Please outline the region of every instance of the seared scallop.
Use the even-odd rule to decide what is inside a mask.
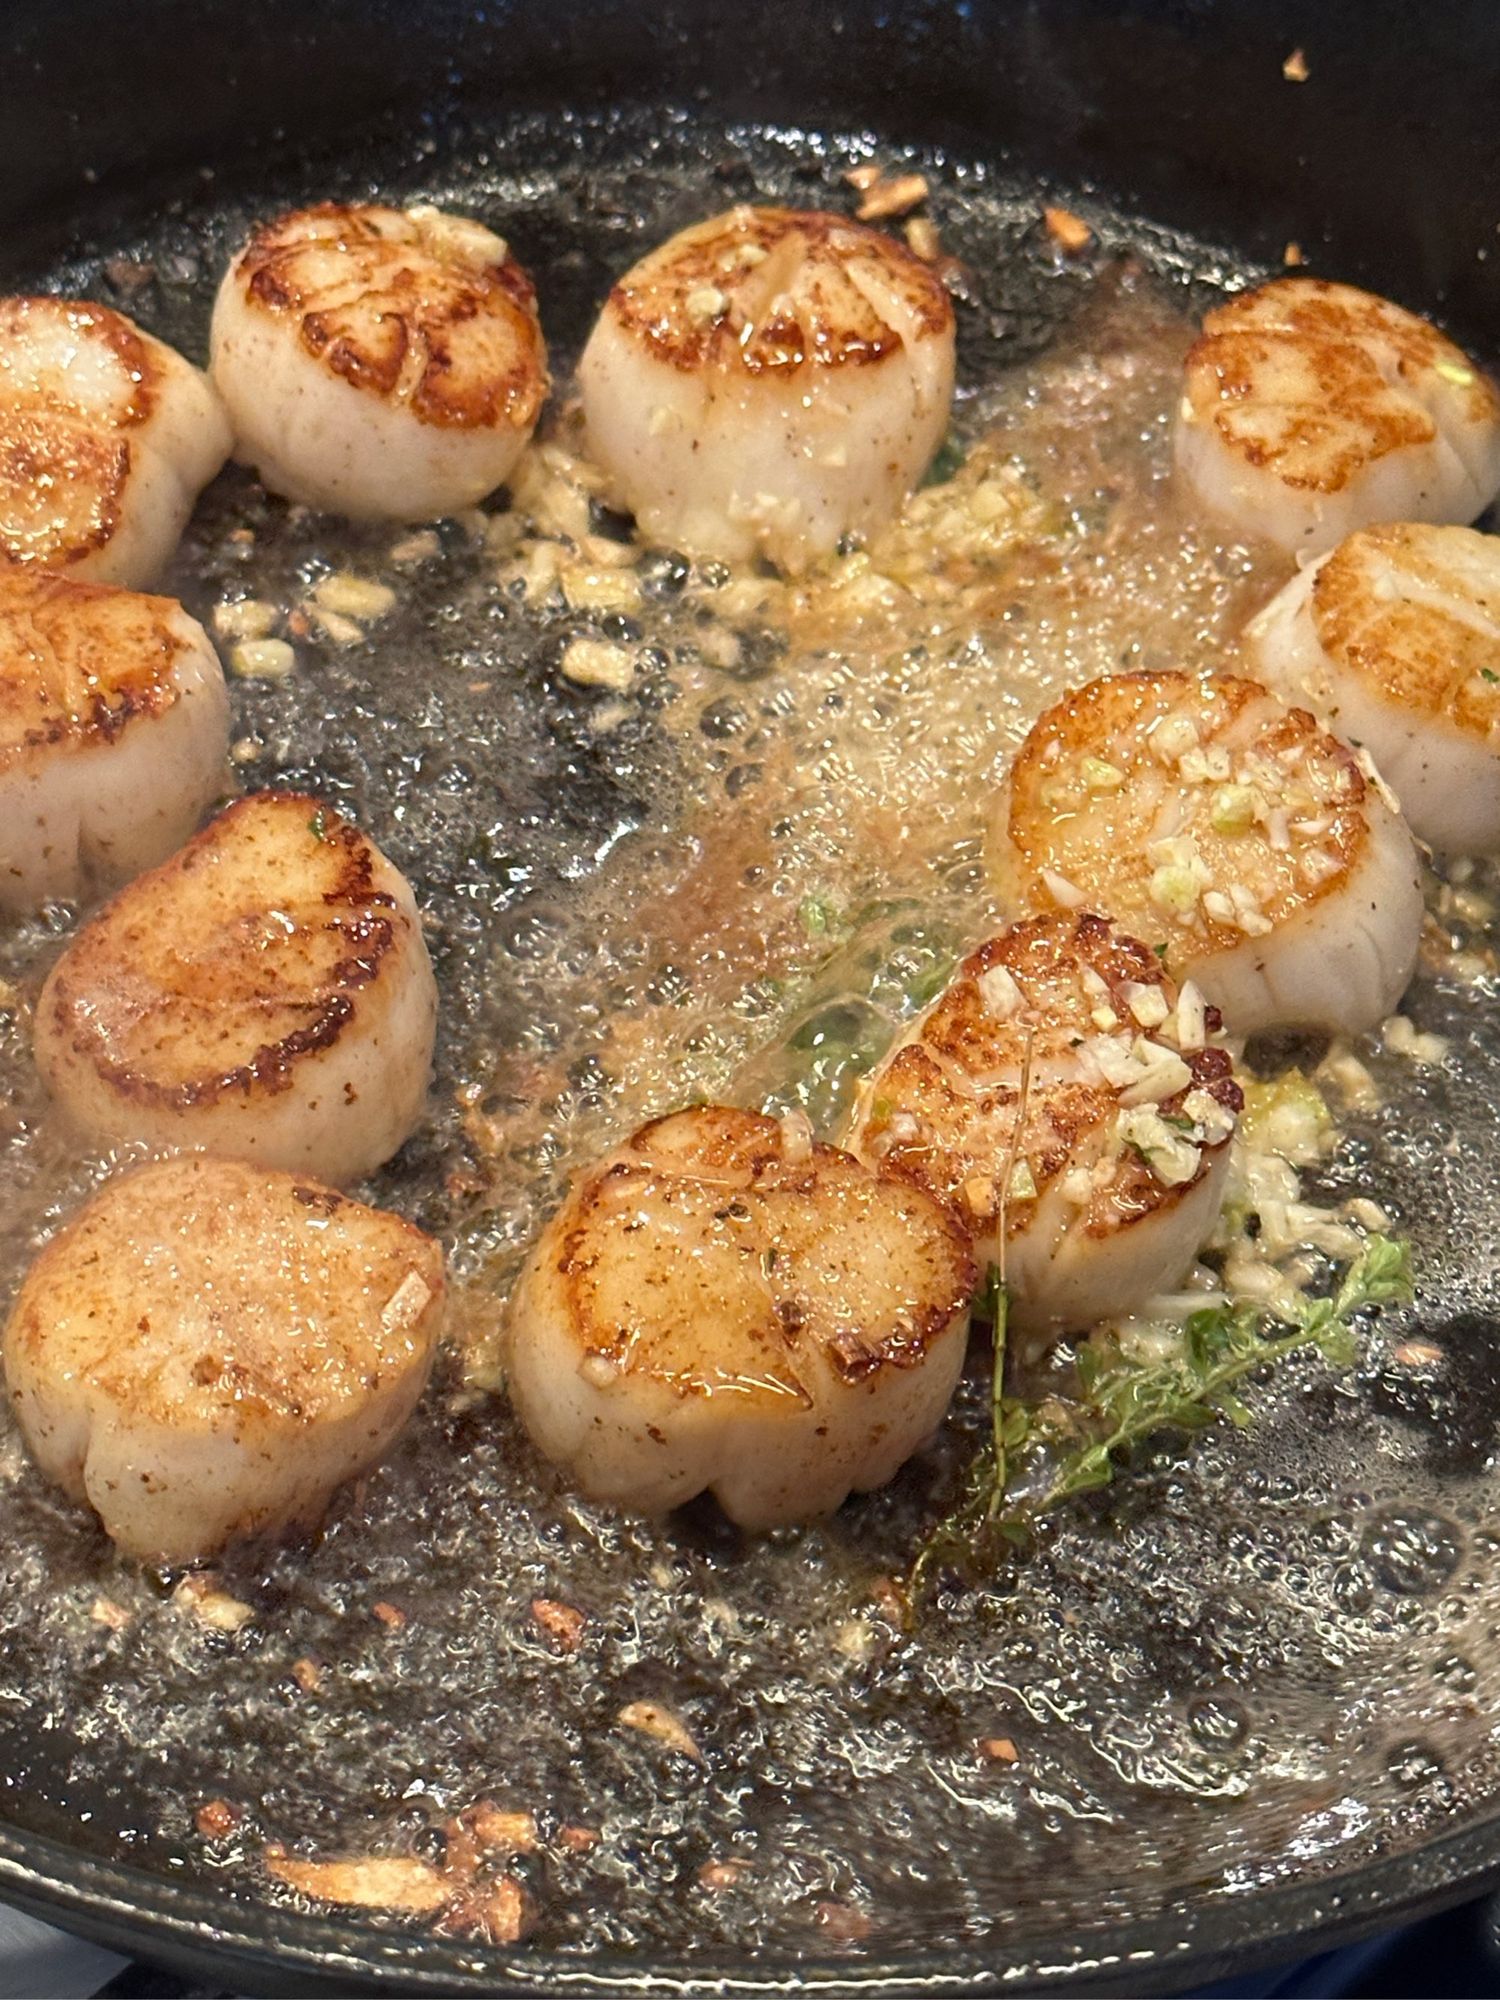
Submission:
[[[267,487],[295,501],[356,518],[426,519],[472,506],[507,478],[532,432],[548,390],[546,353],[531,283],[502,238],[475,221],[422,205],[406,209],[327,202],[277,217],[257,229],[221,283],[213,317],[210,370],[234,423],[237,457],[254,467]]]
[[[961,1371],[975,1269],[963,1232],[943,1207],[909,1184],[873,1174],[846,1153],[813,1142],[805,1120],[704,1106],[649,1123],[615,1153],[582,1174],[541,1237],[512,1303],[508,1378],[511,1397],[534,1442],[591,1497],[651,1514],[711,1491],[732,1520],[754,1530],[833,1511],[850,1492],[882,1485],[939,1424]]]
[[[954,318],[948,295],[934,272],[889,237],[839,216],[785,209],[741,207],[677,234],[642,260],[614,287],[586,346],[578,375],[590,448],[646,537],[695,554],[738,561],[762,555],[795,572],[833,550],[843,535],[873,531],[894,515],[919,480],[946,429],[954,381]]]
[[[370,1173],[398,1149],[415,1125],[425,1097],[434,1039],[436,994],[419,915],[407,882],[364,834],[313,798],[267,792],[233,804],[166,864],[136,880],[84,926],[53,969],[37,1005],[36,1059],[47,1086],[78,1125],[101,1138],[215,1152],[344,1184]]]
[[[198,494],[224,463],[230,447],[229,423],[207,378],[176,352],[106,306],[41,297],[0,298],[0,556],[14,563],[38,565],[97,581],[141,586],[159,577],[174,551]]]
[[[849,1146],[873,1168],[894,1174],[954,1209],[971,1232],[977,1256],[1002,1273],[1014,1329],[1038,1336],[1085,1328],[1107,1315],[1126,1313],[1179,1279],[1212,1231],[1222,1202],[1230,1141],[1243,1100],[1225,1050],[1214,1043],[1219,1018],[1190,983],[1178,990],[1151,949],[1094,914],[1057,914],[1020,921],[964,959],[949,985],[867,1081]]]
[[[1433,848],[1446,853],[1487,853],[1500,849],[1500,539],[1457,527],[1398,524],[1363,530],[1305,569],[1253,620],[1246,633],[1264,678],[1291,698],[1304,700],[1342,736],[1367,748],[1396,795],[1415,834]]]
[[[52,898],[71,898],[121,882],[162,860],[185,840],[225,782],[229,702],[217,654],[203,629],[174,601],[25,569],[0,572],[0,909],[29,910]]]
[[[1363,525],[1394,520],[1468,524],[1500,492],[1500,395],[1475,364],[1428,322],[1383,299],[1344,285],[1305,277],[1273,281],[1210,312],[1189,355],[1175,435],[1176,463],[1200,502],[1234,531],[1298,554],[1320,554]]]
[[[1025,909],[1107,910],[1125,931],[1160,949],[1173,978],[1192,978],[1237,1035],[1279,1026],[1364,1031],[1392,1012],[1414,968],[1422,919],[1420,868],[1413,837],[1371,765],[1300,709],[1290,709],[1255,681],[1164,672],[1097,679],[1041,716],[1022,746],[992,820],[990,856],[997,882]]]
[[[19,1427],[44,1473],[76,1501],[94,1509],[114,1542],[141,1561],[174,1565],[215,1555],[231,1540],[317,1523],[337,1486],[377,1461],[415,1408],[428,1376],[443,1313],[443,1259],[437,1244],[400,1218],[364,1206],[315,1181],[201,1156],[154,1163],[114,1178],[60,1230],[32,1264],[3,1335],[5,1373]]]

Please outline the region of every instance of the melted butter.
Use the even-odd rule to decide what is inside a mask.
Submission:
[[[812,1109],[823,1136],[836,1136],[856,1080],[957,955],[1002,920],[977,864],[984,814],[1030,721],[1067,686],[1121,668],[1233,664],[1239,625],[1285,579],[1286,559],[1219,544],[1179,505],[1169,472],[1168,425],[1191,328],[1150,283],[1122,275],[1057,350],[994,385],[963,412],[964,464],[953,480],[917,494],[892,529],[798,584],[699,565],[663,612],[642,611],[639,644],[673,661],[657,694],[685,776],[670,838],[655,826],[622,840],[577,898],[521,908],[516,927],[524,948],[496,966],[550,1046],[509,1050],[477,1085],[496,1109],[470,1118],[486,1181],[482,1202],[497,1250],[479,1282],[503,1292],[566,1176],[640,1121],[701,1097]],[[578,520],[565,495],[590,479],[569,457],[566,425],[555,450],[557,491],[522,494],[542,524]],[[509,575],[534,573],[545,531],[508,551]],[[475,1344],[476,1369],[494,1371],[496,1316],[490,1312]]]
[[[1482,1250],[1500,1231],[1488,1108],[1500,1093],[1492,936],[1460,910],[1444,915],[1410,1010],[1453,1042],[1441,1067],[1360,1045],[1374,1082],[1315,1198],[1377,1197],[1413,1235],[1424,1286],[1419,1342],[1398,1322],[1371,1335],[1366,1368],[1337,1388],[1296,1364],[1254,1395],[1258,1422],[1147,1456],[1114,1496],[1076,1508],[996,1590],[947,1595],[908,1643],[876,1609],[989,1418],[982,1350],[934,1450],[892,1486],[799,1535],[742,1543],[703,1518],[634,1522],[580,1502],[531,1455],[501,1399],[434,1389],[375,1477],[342,1495],[323,1538],[235,1558],[225,1580],[255,1616],[241,1637],[205,1631],[41,1486],[8,1424],[0,1433],[8,1526],[0,1607],[0,1726],[14,1823],[250,1901],[289,1899],[263,1872],[267,1839],[333,1855],[423,1853],[446,1815],[483,1797],[538,1813],[544,1848],[526,1860],[542,1949],[636,1951],[658,1966],[789,1965],[838,1941],[823,1914],[869,1920],[872,1952],[984,1940],[1049,1963],[1056,1940],[1294,1877],[1306,1888],[1492,1805],[1500,1775],[1493,1632],[1500,1596],[1492,1278]],[[521,599],[499,576],[525,538],[510,514],[480,515],[418,537],[289,512],[231,470],[199,503],[172,586],[199,618],[244,595],[291,612],[328,572],[390,578],[400,602],[361,644],[296,636],[290,676],[232,687],[241,782],[319,789],[349,811],[411,876],[429,922],[444,1004],[432,1116],[375,1195],[444,1232],[464,1274],[454,1328],[492,1346],[513,1269],[568,1172],[639,1119],[708,1087],[807,1107],[832,1130],[852,1066],[990,917],[977,869],[976,796],[1057,686],[1113,666],[1217,664],[1240,615],[1281,581],[1280,567],[1204,536],[1172,506],[1164,436],[1190,304],[1246,273],[1133,217],[1102,226],[1156,262],[1162,285],[1046,262],[1033,185],[976,162],[926,161],[944,238],[972,261],[958,426],[1053,510],[959,601],[912,565],[894,613],[852,573],[837,618],[777,603],[785,646],[756,638],[762,578],[697,578],[656,598],[657,555],[624,566],[618,608]],[[729,133],[652,116],[605,133],[556,118],[451,133],[457,170],[436,166],[427,134],[380,181],[495,220],[534,263],[560,377],[611,274],[696,213],[722,166],[725,195],[849,204],[841,172],[868,150],[795,130]],[[126,273],[145,290],[112,291],[118,239],[15,277],[15,289],[113,299],[187,351],[201,353],[216,274],[252,219],[313,190],[259,162],[254,186],[152,207]],[[48,1115],[31,1069],[25,1010],[72,915],[0,937],[0,1239],[11,1272],[113,1162],[86,1157]],[[711,1766],[707,1783],[608,1723],[642,1697],[683,1716]],[[625,693],[567,683],[555,656],[579,630],[650,653]],[[1461,1567],[1391,1561],[1391,1513],[1447,1518]],[[580,1654],[560,1660],[529,1616],[534,1591],[585,1616]],[[245,1813],[233,1836],[206,1843],[193,1807],[223,1794]],[[555,480],[554,539],[601,525]],[[818,773],[826,737],[840,752],[837,783]],[[975,1755],[999,1738],[1015,1763]]]

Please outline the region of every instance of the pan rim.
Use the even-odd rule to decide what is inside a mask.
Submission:
[[[466,1946],[408,1931],[384,1932],[328,1916],[265,1904],[257,1907],[123,1862],[86,1855],[60,1841],[0,1822],[0,1894],[32,1915],[146,1957],[236,1971],[356,1980],[344,1989],[508,1995],[518,2000],[565,1993],[591,2000],[646,1990],[679,2000],[764,2000],[800,1992],[837,2000],[912,1993],[929,2000],[964,2000],[996,1990],[1172,1991],[1274,1962],[1289,1949],[1302,1958],[1452,1906],[1500,1875],[1500,1806],[1436,1839],[1333,1876],[1199,1899],[1145,1920],[1116,1922],[1077,1933],[1070,1946],[1003,1939],[859,1958],[815,1955],[766,1961],[717,1955],[686,1961],[618,1951],[534,1952],[522,1947]]]

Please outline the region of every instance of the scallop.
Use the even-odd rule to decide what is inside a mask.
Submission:
[[[1231,1139],[1243,1101],[1226,1051],[1215,1043],[1218,1017],[1190,982],[1179,991],[1152,950],[1098,915],[1057,913],[1020,921],[964,959],[948,986],[867,1080],[849,1145],[872,1169],[892,1173],[955,1210],[972,1235],[977,1256],[999,1272],[1009,1296],[1009,1325],[1028,1336],[1058,1335],[1134,1309],[1181,1277],[1214,1227],[1222,1201]]]
[[[1419,859],[1411,832],[1369,761],[1250,679],[1161,672],[1105,677],[1069,695],[1042,716],[1028,734],[992,816],[989,855],[996,881],[1023,909],[1105,910],[1129,933],[1159,949],[1173,978],[1193,980],[1237,1035],[1280,1026],[1363,1032],[1394,1010],[1415,966],[1423,909]]]
[[[428,1377],[442,1317],[443,1254],[432,1240],[395,1215],[371,1209],[313,1180],[196,1155],[150,1164],[112,1179],[44,1248],[22,1284],[3,1337],[5,1375],[19,1426],[43,1473],[77,1503],[92,1508],[115,1543],[143,1563],[178,1564],[211,1557],[233,1541],[316,1524],[339,1485],[377,1462],[413,1412]]]
[[[315,799],[292,793],[263,793],[231,805],[167,863],[132,883],[85,925],[51,971],[36,1008],[35,1051],[44,1081],[75,1123],[101,1139],[217,1153],[345,1184],[369,1174],[400,1147],[420,1116],[431,1067],[437,992],[409,884],[363,833]]]
[[[1266,680],[1292,698],[1305,700],[1339,734],[1366,747],[1394,791],[1416,836],[1446,854],[1500,851],[1500,539],[1459,527],[1394,523],[1358,532],[1302,571],[1246,628],[1253,658]]]
[[[0,571],[0,907],[21,912],[116,885],[165,858],[186,839],[225,784],[229,701],[216,651],[201,627],[173,600],[77,581],[40,570]]]
[[[1362,526],[1392,520],[1462,524],[1474,521],[1500,490],[1500,394],[1472,361],[1425,320],[1387,301],[1346,285],[1291,277],[1245,293],[1210,313],[1189,355],[1175,434],[1177,467],[1201,504],[1237,534],[1264,539],[1293,554],[1321,554]]]
[[[223,465],[231,446],[228,420],[207,378],[175,351],[108,307],[86,302],[16,296],[0,298],[0,555],[14,563],[41,566],[90,580],[136,586],[157,580],[174,552],[197,496]]]
[[[943,1207],[905,1182],[871,1173],[847,1153],[812,1141],[807,1122],[706,1105],[657,1120],[581,1175],[540,1239],[512,1302],[508,1379],[511,1398],[534,1442],[592,1498],[645,1513],[662,1512],[709,1490],[734,1522],[756,1530],[830,1513],[850,1494],[883,1485],[940,1423],[961,1369],[975,1269],[964,1233]]]
[[[885,234],[832,214],[741,206],[682,232],[643,258],[613,289],[586,346],[578,375],[590,449],[646,537],[696,555],[737,561],[763,556],[791,571],[804,570],[850,534],[868,534],[890,519],[919,480],[946,430],[954,383],[954,318],[949,297],[934,272]]]
[[[507,479],[531,435],[548,391],[547,357],[531,282],[503,239],[476,221],[421,204],[407,209],[325,202],[261,224],[234,260],[219,289],[212,322],[211,371],[234,424],[237,454],[272,491],[309,506],[356,518],[423,520],[471,507]]]

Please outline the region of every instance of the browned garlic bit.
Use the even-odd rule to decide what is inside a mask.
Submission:
[[[1422,923],[1420,867],[1411,834],[1372,768],[1301,709],[1288,709],[1257,682],[1163,672],[1102,678],[1067,696],[1039,719],[1024,742],[991,820],[989,858],[996,881],[1021,907],[1108,911],[1125,931],[1158,947],[1175,979],[1192,978],[1237,1035],[1281,1025],[1361,1032],[1389,1014],[1412,976]]]
[[[266,1867],[272,1878],[298,1893],[318,1902],[423,1915],[435,1914],[449,1902],[454,1890],[444,1875],[431,1864],[411,1856],[373,1856],[345,1859],[312,1859],[290,1854],[277,1844],[265,1848]]]
[[[762,555],[795,572],[831,553],[845,534],[870,532],[889,520],[918,481],[944,434],[954,383],[954,318],[948,295],[935,272],[893,239],[849,219],[817,212],[742,207],[686,230],[647,256],[614,287],[584,351],[578,380],[591,450],[648,538],[692,553],[737,561]]]
[[[229,704],[217,655],[204,630],[172,600],[81,582],[29,568],[0,573],[0,909],[33,910],[45,902],[112,886],[161,861],[186,839],[225,784]]]
[[[372,1909],[432,1918],[434,1932],[494,1944],[516,1943],[534,1923],[535,1910],[526,1888],[516,1877],[493,1867],[493,1855],[516,1851],[499,1846],[491,1850],[474,1829],[493,1808],[479,1806],[447,1822],[445,1858],[441,1867],[412,1855],[371,1855],[342,1858],[310,1858],[292,1854],[275,1842],[264,1849],[264,1863],[271,1878],[314,1903]],[[510,1820],[521,1816],[493,1815]]]
[[[34,1049],[45,1083],[78,1125],[105,1137],[211,1150],[344,1183],[368,1175],[404,1143],[425,1100],[436,1021],[436,991],[415,902],[405,880],[364,834],[312,797],[267,792],[236,802],[164,866],[136,880],[82,928],[54,967],[37,1006]]]
[[[1480,514],[1500,489],[1500,394],[1470,360],[1428,322],[1387,301],[1345,285],[1300,277],[1275,280],[1210,312],[1189,355],[1175,434],[1177,467],[1200,503],[1234,531],[1304,555],[1325,551],[1363,524],[1393,520],[1468,523]]]
[[[195,1156],[148,1165],[113,1179],[47,1244],[22,1285],[4,1334],[5,1375],[19,1426],[44,1472],[73,1499],[94,1509],[114,1541],[143,1562],[183,1564],[213,1555],[232,1540],[317,1522],[336,1487],[376,1461],[411,1414],[427,1378],[443,1312],[443,1260],[439,1246],[410,1225],[307,1180]],[[218,1630],[236,1630],[251,1614],[207,1577],[186,1583],[184,1608]]]
[[[813,1142],[805,1124],[716,1106],[661,1118],[580,1177],[541,1237],[512,1302],[508,1384],[514,1404],[539,1450],[562,1465],[588,1495],[648,1513],[667,1509],[710,1489],[733,1520],[751,1529],[811,1518],[835,1509],[850,1492],[884,1484],[941,1420],[962,1363],[975,1268],[963,1232],[942,1206],[902,1181],[875,1175],[847,1154]]]
[[[927,200],[930,191],[926,178],[916,171],[888,176],[879,173],[862,187],[856,213],[859,221],[872,221],[904,216]]]
[[[327,202],[279,217],[259,227],[226,273],[214,311],[211,371],[236,428],[236,455],[254,466],[268,487],[293,499],[346,515],[416,521],[469,508],[507,478],[531,434],[548,390],[546,353],[530,281],[501,238],[477,222],[422,205],[407,210]]]
[[[692,1762],[700,1763],[704,1761],[701,1747],[674,1710],[658,1702],[638,1701],[626,1704],[618,1713],[616,1720],[619,1725],[650,1737],[667,1749]]]
[[[0,558],[96,581],[138,586],[155,581],[171,558],[199,492],[220,469],[230,449],[230,428],[218,398],[204,376],[176,352],[106,306],[43,297],[0,298]]]
[[[1043,210],[1044,225],[1051,240],[1065,256],[1078,256],[1088,249],[1093,240],[1093,231],[1083,219],[1066,208],[1049,206]]]
[[[1264,678],[1291,698],[1305,700],[1340,734],[1366,748],[1397,795],[1415,835],[1443,854],[1482,854],[1500,850],[1500,539],[1464,528],[1393,524],[1360,531],[1304,570],[1251,622],[1246,635]]]
[[[1011,1325],[1028,1334],[1084,1328],[1109,1313],[1127,1312],[1180,1277],[1214,1227],[1222,1197],[1229,1143],[1242,1100],[1227,1053],[1214,1043],[1218,1017],[1190,982],[1179,991],[1150,949],[1097,916],[1068,914],[1021,921],[965,959],[945,991],[868,1081],[850,1145],[859,1156],[950,1204],[972,1232],[978,1257],[1000,1269],[1009,1295]]]

